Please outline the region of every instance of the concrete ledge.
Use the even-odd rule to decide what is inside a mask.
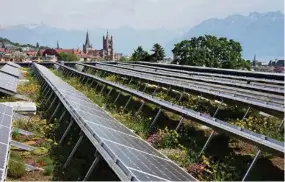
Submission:
[[[33,102],[25,102],[20,101],[16,102],[6,102],[0,103],[11,107],[13,107],[14,111],[16,112],[23,113],[27,113],[31,114],[32,113],[36,113],[36,104]]]

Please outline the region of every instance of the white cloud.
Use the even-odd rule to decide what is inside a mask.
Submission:
[[[43,22],[50,25],[63,28],[82,29],[98,27],[110,28],[114,28],[122,26],[129,26],[140,29],[152,29],[164,27],[169,28],[191,27],[208,18],[217,17],[219,18],[238,13],[243,14],[248,14],[249,12],[256,11],[262,12],[279,10],[284,11],[284,4],[283,0],[207,0],[23,0],[0,0],[1,10],[1,14],[0,25],[4,26],[9,25],[38,23]]]

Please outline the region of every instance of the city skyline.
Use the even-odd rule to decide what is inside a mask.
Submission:
[[[190,28],[209,18],[224,18],[229,15],[236,14],[246,15],[255,11],[259,12],[276,11],[284,12],[284,4],[283,0],[277,0],[273,1],[267,0],[253,0],[249,3],[245,0],[236,1],[234,0],[217,0],[213,1],[205,0],[122,0],[118,1],[114,0],[83,0],[79,1],[71,0],[66,0],[54,1],[56,0],[44,1],[29,0],[25,1],[11,0],[10,1],[0,0],[2,8],[2,13],[6,17],[0,20],[0,27],[12,26],[22,24],[45,24],[59,28],[70,29],[79,29],[84,30],[98,28],[108,28],[112,29],[126,26],[136,29],[160,29],[158,28],[175,29]]]

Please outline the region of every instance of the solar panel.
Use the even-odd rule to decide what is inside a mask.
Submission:
[[[12,119],[13,111],[12,107],[6,106],[2,104],[0,104],[0,181],[4,180],[6,176],[5,172],[7,167],[8,159],[8,154],[11,137]]]
[[[65,105],[70,107],[69,110],[72,110],[79,119],[75,118],[75,122],[83,122],[87,130],[83,130],[83,131],[93,135],[93,140],[102,143],[101,146],[105,151],[105,155],[102,155],[103,157],[109,154],[110,157],[117,160],[116,165],[120,167],[123,172],[124,170],[126,177],[124,178],[129,178],[130,173],[133,180],[153,179],[178,181],[182,180],[187,181],[197,180],[196,179],[170,160],[158,152],[158,151],[136,135],[130,130],[118,122],[96,105],[84,95],[75,89],[55,75],[49,70],[41,65],[35,64],[40,73],[57,91],[56,92],[61,99],[61,101],[66,103]],[[105,161],[109,161],[108,157]],[[115,170],[118,168],[112,168]]]
[[[19,78],[21,75],[21,71],[17,68],[14,67],[7,64],[5,65],[1,68],[1,71],[16,77]]]
[[[16,94],[17,90],[18,80],[19,79],[6,73],[0,71],[0,92],[2,92],[6,94],[12,95]]]
[[[16,68],[22,68],[20,65],[13,62],[8,62],[7,64]]]

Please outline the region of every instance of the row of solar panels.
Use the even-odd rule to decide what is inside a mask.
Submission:
[[[8,164],[9,156],[10,144],[11,138],[12,118],[13,112],[13,108],[2,104],[0,104],[0,181],[4,181],[6,179],[7,173]]]
[[[18,69],[22,67],[12,62],[9,62],[3,66],[0,70],[0,94],[1,92],[5,94],[12,95],[16,94],[17,90],[17,86],[20,78],[21,78],[21,71],[22,70]]]
[[[179,73],[186,76],[187,75],[195,76],[203,78],[209,78],[209,77],[214,79],[221,80],[235,81],[239,83],[244,83],[252,85],[260,85],[276,87],[280,87],[284,86],[284,80],[280,80],[264,78],[260,78],[243,76],[228,75],[220,73],[203,72],[195,71],[191,71],[181,70],[173,68],[167,68],[161,67],[156,64],[150,63],[150,65],[146,64],[138,63],[137,64],[121,62],[117,62],[116,64],[121,65],[125,65],[132,68],[141,68],[146,69],[151,71],[162,72],[175,73],[175,74]]]
[[[49,70],[43,66],[34,63],[33,67],[34,71],[51,87],[57,96],[84,133],[89,139],[98,151],[118,176],[121,180],[144,181],[191,181],[197,180],[166,157],[161,154],[154,148],[136,135],[130,130],[110,116],[81,93],[55,75]]]
[[[241,95],[241,96],[254,98],[259,100],[261,101],[268,102],[274,104],[274,103],[283,105],[283,103],[284,97],[281,95],[269,93],[262,91],[258,91],[250,89],[240,88],[231,86],[216,84],[189,80],[185,79],[174,78],[172,77],[153,74],[149,73],[145,73],[144,71],[136,70],[125,69],[124,67],[112,65],[103,64],[97,64],[96,67],[100,68],[112,70],[116,72],[127,73],[127,74],[131,73],[137,75],[149,77],[154,77],[174,82],[175,83],[179,83],[186,86],[191,86],[203,88],[211,88],[211,90],[221,91],[230,93],[231,94]]]
[[[197,72],[212,73],[214,73],[226,75],[231,75],[247,77],[251,77],[265,79],[271,79],[275,80],[284,81],[284,74],[278,73],[257,72],[253,71],[236,70],[230,69],[213,68],[205,67],[201,67],[184,65],[166,64],[157,63],[143,62],[140,61],[136,62],[130,62],[128,63],[140,64],[158,67],[163,68],[177,69],[180,70]]]
[[[247,141],[267,151],[283,156],[284,152],[284,142],[281,142],[274,139],[269,138],[265,136],[236,126],[220,120],[212,117],[208,115],[200,113],[190,109],[182,107],[166,101],[158,99],[150,95],[144,93],[140,91],[132,89],[128,87],[123,86],[90,74],[84,73],[72,68],[60,64],[56,64],[65,70],[70,71],[86,78],[85,80],[89,79],[97,81],[134,96],[156,105],[167,110],[175,113],[180,115],[184,117],[200,123],[220,132],[225,133],[231,136],[237,137],[245,141]]]
[[[129,70],[128,71],[111,67],[96,65],[94,66],[78,63],[86,68],[85,69],[89,68],[97,70],[105,71],[110,73],[120,75],[143,80],[146,82],[154,83],[161,86],[172,87],[173,89],[177,88],[181,90],[184,90],[197,93],[198,94],[202,94],[202,96],[215,99],[220,98],[224,100],[224,102],[228,103],[232,102],[250,106],[257,109],[265,112],[271,114],[281,117],[283,117],[284,111],[284,107],[283,103],[282,96],[273,96],[270,94],[259,92],[250,91],[251,93],[246,92],[242,92],[236,88],[232,90],[223,87],[215,89],[214,87],[206,86],[200,86],[196,84],[190,84],[186,82],[182,82],[175,79],[168,78],[160,76],[146,74],[140,73],[136,73]]]
[[[221,85],[240,88],[252,90],[263,91],[269,93],[277,94],[280,95],[284,94],[284,85],[268,84],[258,84],[245,81],[240,81],[232,79],[225,79],[217,78],[210,76],[202,76],[190,75],[187,73],[176,72],[170,71],[161,70],[158,68],[145,68],[145,66],[141,66],[133,64],[132,65],[122,64],[117,65],[104,63],[97,63],[97,64],[115,67],[116,68],[120,68],[137,72],[163,76],[174,78],[176,78],[180,80],[183,80],[192,81],[192,83],[210,83],[214,85]]]

